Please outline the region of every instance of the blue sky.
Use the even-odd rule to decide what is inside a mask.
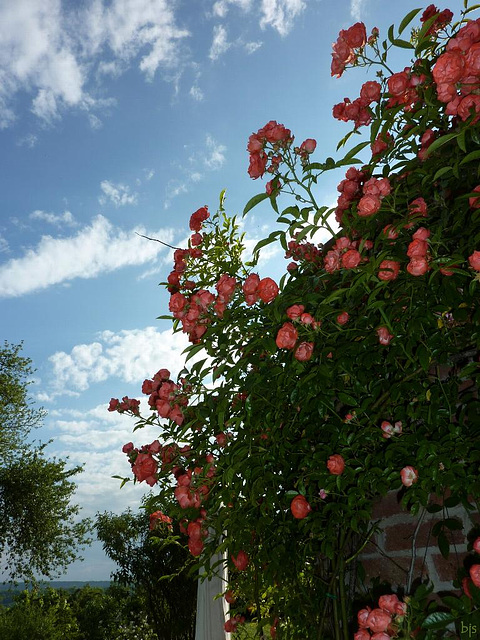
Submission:
[[[176,373],[182,366],[183,335],[172,335],[168,323],[155,318],[167,311],[168,297],[158,285],[170,272],[171,254],[159,244],[140,239],[135,231],[181,246],[186,240],[190,213],[207,203],[214,212],[221,189],[227,189],[227,210],[239,214],[250,197],[264,189],[264,183],[248,178],[247,136],[273,118],[291,129],[298,141],[316,137],[318,161],[334,154],[337,141],[350,129],[331,117],[332,106],[347,96],[355,98],[367,76],[365,70],[349,70],[338,80],[330,78],[330,51],[340,29],[360,20],[386,34],[388,26],[422,3],[405,0],[18,0],[0,0],[0,182],[2,197],[0,221],[0,314],[3,338],[13,343],[24,340],[24,354],[32,358],[37,369],[33,394],[49,413],[42,430],[34,435],[44,441],[53,438],[48,450],[86,468],[78,482],[77,498],[87,516],[103,510],[121,511],[139,504],[144,485],[120,487],[110,476],[130,473],[121,445],[133,438],[138,446],[156,438],[157,432],[131,434],[131,420],[105,411],[111,396],[139,396],[142,381],[164,366]],[[76,580],[108,579],[112,566],[97,544],[86,552],[86,562],[73,564],[64,578]],[[250,246],[273,226],[274,214],[261,206],[244,222]],[[280,250],[264,257],[261,274],[280,276],[286,265]],[[329,176],[319,187],[317,200],[329,206],[335,201],[337,176]],[[446,5],[457,15],[464,1],[456,0]],[[397,71],[410,63],[407,56],[398,60]]]

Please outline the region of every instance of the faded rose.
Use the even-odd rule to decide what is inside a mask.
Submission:
[[[383,326],[378,328],[376,332],[379,340],[380,344],[386,346],[390,343],[394,336],[392,335],[386,327]]]
[[[296,342],[298,338],[298,333],[296,329],[293,324],[289,322],[285,322],[279,330],[277,334],[276,341],[278,348],[291,349],[295,347]]]
[[[294,356],[298,361],[303,362],[310,360],[313,354],[314,347],[314,343],[310,342],[301,342],[296,349],[294,353]]]
[[[411,486],[418,481],[418,472],[413,466],[407,466],[402,469],[400,473],[401,479],[402,484],[407,487]]]
[[[327,463],[327,467],[330,473],[334,475],[341,475],[345,468],[345,464],[344,460],[342,456],[338,454],[334,454],[329,457]]]

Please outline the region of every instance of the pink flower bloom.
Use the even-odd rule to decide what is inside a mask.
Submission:
[[[474,542],[473,545],[473,549],[476,553],[480,554],[480,537],[477,537]]]
[[[245,570],[249,563],[249,559],[248,555],[245,551],[241,550],[238,553],[236,558],[234,557],[232,553],[231,558],[237,570],[241,571]]]
[[[378,328],[376,332],[378,336],[380,344],[386,346],[390,343],[394,336],[390,333],[386,327],[383,326]]]
[[[469,571],[470,577],[474,585],[478,588],[480,588],[480,564],[476,564],[471,566]]]
[[[409,487],[418,481],[418,472],[413,466],[407,466],[402,469],[400,473],[401,477],[401,481],[404,486]]]
[[[297,519],[305,519],[312,510],[310,505],[306,499],[303,495],[296,495],[291,502],[290,508],[293,516]]]
[[[293,324],[289,322],[285,322],[279,330],[277,334],[276,341],[278,348],[291,349],[295,347],[296,342],[298,338],[298,333]]]
[[[298,361],[303,362],[310,360],[313,354],[314,347],[314,343],[310,342],[301,342],[296,349],[294,353],[294,356]]]
[[[349,269],[357,267],[361,260],[361,255],[356,249],[350,249],[344,253],[341,260],[344,267]]]
[[[379,197],[374,195],[364,195],[358,203],[357,210],[358,215],[362,217],[368,217],[377,213],[381,205],[381,201]]]
[[[469,198],[469,206],[472,208],[480,208],[480,197],[473,197]],[[480,192],[480,184],[473,189],[473,192]]]
[[[338,315],[336,319],[338,324],[343,325],[344,325],[348,322],[349,318],[349,313],[344,311]]]
[[[317,144],[315,139],[307,139],[301,144],[300,149],[300,151],[303,151],[309,154],[313,153],[315,150]]]
[[[472,255],[468,258],[470,266],[476,271],[480,271],[480,251],[474,251]]]
[[[415,276],[419,276],[423,275],[427,272],[429,268],[427,260],[423,257],[413,257],[410,261],[407,266],[407,270],[411,275]]]
[[[367,620],[369,615],[371,611],[371,607],[368,607],[358,611],[357,616],[357,621],[360,628],[367,628]]]
[[[345,464],[344,460],[342,456],[338,454],[334,454],[329,457],[327,463],[327,467],[329,471],[332,475],[341,475],[345,468]]]
[[[360,629],[359,631],[354,634],[354,640],[370,640],[371,636],[369,632],[364,628],[365,629]]]
[[[384,260],[379,264],[380,270],[378,273],[378,278],[384,281],[388,281],[395,280],[399,274],[400,268],[400,263],[396,261],[390,260]]]
[[[385,632],[392,620],[392,616],[382,609],[378,608],[372,610],[369,615],[367,619],[367,625],[374,633]]]
[[[400,603],[398,596],[395,594],[387,594],[389,595],[384,595],[379,598],[378,603],[380,608],[391,614],[397,614],[396,606]]]
[[[296,304],[295,304],[286,309],[286,315],[287,315],[289,319],[294,320],[299,319],[302,314],[303,314],[305,309],[304,305]]]
[[[270,303],[275,299],[279,292],[278,286],[273,279],[267,277],[260,280],[257,291],[259,298],[265,303]]]
[[[140,482],[146,481],[152,487],[157,481],[156,475],[157,467],[157,463],[150,454],[139,453],[132,468],[132,470],[137,480]]]

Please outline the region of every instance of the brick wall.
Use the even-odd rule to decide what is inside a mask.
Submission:
[[[467,555],[467,541],[465,536],[480,520],[477,513],[473,518],[461,505],[448,509],[448,514],[427,512],[414,517],[400,507],[397,497],[397,492],[391,492],[375,504],[373,515],[373,521],[379,520],[381,532],[375,535],[360,556],[367,578],[379,577],[391,583],[396,588],[405,588],[412,565],[413,547],[415,551],[411,583],[419,578],[433,582],[436,592],[453,590],[452,582]],[[443,558],[438,548],[436,537],[432,535],[433,525],[445,517],[454,518],[463,523],[463,530],[448,531],[446,534],[450,544],[450,554],[448,559]]]

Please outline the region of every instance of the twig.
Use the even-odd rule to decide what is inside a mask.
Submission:
[[[408,572],[406,588],[406,593],[409,594],[413,580],[414,568],[416,557],[416,540],[419,530],[421,524],[425,514],[427,510],[423,509],[418,519],[412,539],[412,554],[409,571]]]
[[[149,240],[158,242],[163,245],[172,249],[176,250],[181,248],[173,246],[161,240],[154,238],[149,237],[145,235],[135,232],[136,234],[137,235],[144,238]]]

